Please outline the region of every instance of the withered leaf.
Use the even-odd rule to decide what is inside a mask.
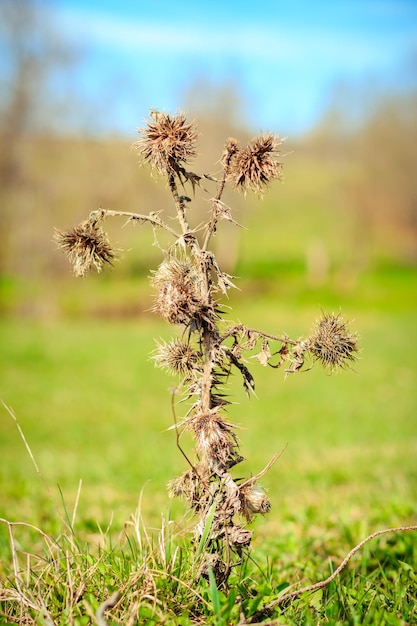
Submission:
[[[282,347],[276,352],[271,356],[276,356],[274,355],[278,354],[280,355],[280,359],[278,363],[274,364],[268,363],[270,367],[272,367],[278,369],[285,361],[289,359],[290,353],[289,345],[287,343],[283,343]]]
[[[261,351],[253,357],[251,358],[256,358],[263,366],[267,366],[270,358],[271,358],[271,354],[269,346],[269,342],[265,339],[263,342]]]

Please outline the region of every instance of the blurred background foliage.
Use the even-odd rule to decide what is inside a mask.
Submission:
[[[164,238],[144,227],[120,229],[121,224],[109,224],[110,235],[124,253],[111,274],[74,282],[65,258],[55,249],[52,239],[54,227],[64,229],[84,219],[90,211],[100,207],[141,212],[161,211],[170,216],[171,202],[165,183],[152,177],[131,148],[136,136],[88,133],[92,104],[73,95],[72,82],[84,52],[65,40],[44,4],[27,0],[3,1],[0,29],[2,60],[0,64],[0,273],[1,277],[0,310],[2,315],[48,318],[89,315],[112,316],[135,316],[149,307],[149,297],[144,278],[161,261]],[[285,297],[299,297],[301,292],[318,291],[354,296],[362,284],[365,295],[368,275],[389,279],[394,274],[412,277],[417,265],[417,94],[414,63],[403,69],[410,74],[409,88],[389,93],[373,85],[365,88],[347,84],[336,86],[321,120],[308,132],[283,143],[284,182],[274,184],[262,203],[256,196],[228,195],[235,219],[246,228],[238,229],[228,224],[214,242],[219,260],[230,273],[243,277],[246,293],[286,289]],[[213,86],[210,101],[201,96],[203,78],[199,78],[184,94],[183,110],[198,123],[200,156],[193,167],[194,171],[215,174],[226,137],[232,136],[245,141],[259,131],[244,124],[237,85]],[[191,203],[194,224],[199,224],[209,211],[208,194],[197,189],[196,200]],[[264,129],[285,134],[277,119],[277,129]],[[103,106],[112,107],[111,94]]]

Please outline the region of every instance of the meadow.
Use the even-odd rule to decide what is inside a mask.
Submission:
[[[255,540],[246,575],[266,601],[288,584],[313,582],[327,576],[354,544],[376,529],[416,523],[417,515],[416,329],[413,296],[415,276],[410,270],[364,275],[353,291],[344,295],[331,290],[299,291],[296,286],[282,298],[279,286],[259,289],[259,283],[247,281],[244,292],[230,299],[231,318],[265,330],[298,336],[307,335],[320,309],[342,311],[360,335],[361,355],[354,368],[329,377],[317,366],[308,372],[284,376],[284,372],[252,364],[257,396],[248,401],[240,382],[232,380],[229,418],[241,426],[239,433],[245,473],[257,473],[278,452],[283,454],[262,480],[273,505],[270,514],[255,522]],[[170,391],[176,380],[156,369],[149,359],[156,338],[171,337],[170,330],[147,313],[135,319],[96,319],[45,321],[3,320],[0,329],[1,361],[1,399],[14,411],[42,477],[38,473],[10,414],[1,407],[1,519],[27,522],[58,538],[66,519],[73,517],[72,531],[92,555],[103,541],[109,554],[117,555],[140,501],[140,514],[150,535],[170,518],[173,532],[183,539],[189,520],[183,518],[185,509],[167,497],[166,483],[187,468],[175,442]],[[283,613],[277,623],[417,624],[416,592],[417,541],[414,532],[377,539],[361,552],[327,594],[315,594],[297,602]],[[165,623],[238,623],[230,597],[222,594],[214,601],[207,590],[210,603],[204,617],[175,617],[164,607]],[[0,527],[2,578],[12,575],[9,529],[4,522]],[[34,530],[15,529],[20,552],[36,552],[38,543]],[[57,600],[50,599],[50,614],[60,623],[67,623]],[[3,602],[4,618],[12,623],[11,603]],[[69,623],[86,624],[74,608]],[[156,613],[143,623],[162,623]],[[185,409],[176,406],[177,417]]]

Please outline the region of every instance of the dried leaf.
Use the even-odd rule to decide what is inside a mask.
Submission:
[[[182,186],[186,182],[190,182],[193,190],[193,194],[195,194],[195,187],[200,185],[201,176],[197,174],[186,170],[182,167],[178,167],[177,172],[180,179]],[[183,177],[184,181],[180,178]]]
[[[244,365],[241,370],[241,372],[243,376],[243,384],[246,392],[249,398],[251,393],[254,393],[255,389],[255,381],[253,377],[249,371]]]
[[[253,333],[250,329],[246,329],[246,340],[245,349],[248,350],[253,350],[256,346],[258,339],[259,338],[257,333]]]
[[[265,339],[263,342],[261,352],[260,352],[252,357],[252,358],[256,358],[263,366],[267,366],[270,358],[271,358],[271,354],[269,346],[269,342]]]
[[[239,289],[238,288],[232,281],[231,278],[234,278],[233,277],[224,272],[221,272],[221,273],[217,275],[217,282],[218,286],[223,293],[227,294],[228,289],[233,288]]]
[[[280,359],[278,363],[274,365],[275,364],[268,363],[270,367],[272,367],[278,369],[285,361],[289,359],[290,355],[290,351],[289,346],[287,343],[283,343],[283,344],[280,350],[274,353],[272,356],[274,356],[278,353],[280,355]]]
[[[232,217],[231,208],[223,202],[216,198],[214,201],[217,214],[220,218],[228,221],[241,228],[243,227]]]

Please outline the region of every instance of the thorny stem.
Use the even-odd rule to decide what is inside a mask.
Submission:
[[[211,398],[212,378],[213,361],[212,357],[213,345],[213,337],[211,332],[206,329],[203,332],[204,367],[201,385],[201,408],[202,412],[207,413],[210,409]]]
[[[188,233],[190,229],[186,217],[186,201],[183,196],[180,197],[178,193],[177,185],[175,181],[175,177],[174,173],[170,173],[168,179],[169,186],[171,192],[174,199],[177,210],[178,219],[182,230],[182,234]]]
[[[201,411],[208,412],[210,408],[211,399],[212,377],[213,362],[212,353],[214,346],[213,335],[211,331],[203,327],[202,336],[202,342],[204,357],[204,366],[201,387]],[[186,201],[183,196],[179,196],[174,173],[171,173],[168,178],[169,185],[177,210],[178,218],[183,234],[189,233],[189,226],[186,217]],[[203,272],[204,276],[204,289],[208,306],[211,299],[209,285],[209,278],[206,267]],[[206,236],[206,239],[202,248],[200,248],[197,241],[193,239],[193,244],[199,251],[204,250],[210,238]],[[219,200],[223,191],[226,180],[226,172],[225,174],[217,197]]]

